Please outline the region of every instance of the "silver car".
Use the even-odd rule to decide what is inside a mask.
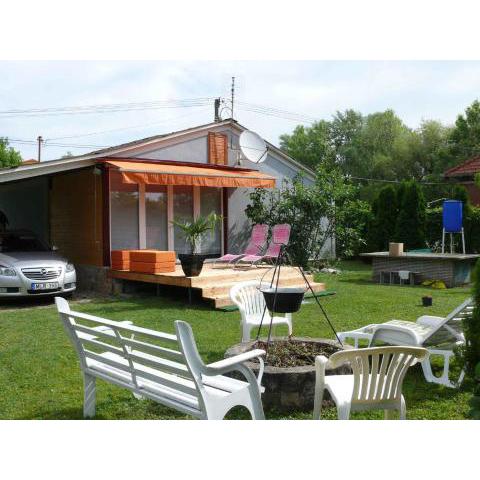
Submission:
[[[76,274],[74,266],[65,259],[42,243],[34,234],[28,231],[6,231],[0,233],[0,298],[30,296],[43,296],[73,292],[76,288]]]

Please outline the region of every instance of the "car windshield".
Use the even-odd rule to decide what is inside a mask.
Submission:
[[[0,252],[36,252],[47,251],[47,249],[34,235],[26,233],[24,234],[15,234],[12,233],[8,234],[0,234]]]

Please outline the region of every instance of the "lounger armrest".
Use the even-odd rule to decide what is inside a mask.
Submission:
[[[206,375],[221,375],[230,372],[238,367],[238,365],[242,364],[245,362],[254,358],[258,358],[263,356],[267,353],[263,350],[259,349],[254,350],[250,351],[209,364],[205,366],[205,370],[203,373]]]

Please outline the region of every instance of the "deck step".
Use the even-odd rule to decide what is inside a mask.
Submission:
[[[233,303],[230,298],[228,294],[223,294],[221,295],[213,296],[211,297],[207,296],[203,296],[204,300],[209,300],[215,308],[221,308],[233,305]],[[314,292],[320,292],[326,289],[324,283],[311,283],[312,288]],[[297,285],[302,287],[305,285],[302,283]]]
[[[228,295],[232,287],[239,282],[233,281],[224,281],[220,285],[212,286],[206,286],[200,290],[202,290],[202,297],[211,298],[219,296]],[[304,286],[305,284],[302,278],[299,273],[297,275],[293,275],[284,277],[282,273],[280,280],[280,286]],[[313,275],[307,275],[307,278],[310,283],[314,283]],[[267,283],[271,282],[270,281],[266,282]]]

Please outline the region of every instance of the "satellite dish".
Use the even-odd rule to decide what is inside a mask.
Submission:
[[[267,156],[268,150],[267,146],[264,140],[257,134],[251,131],[245,130],[247,131],[242,132],[239,138],[239,146],[241,151],[245,158],[254,163],[260,163],[264,162]]]

